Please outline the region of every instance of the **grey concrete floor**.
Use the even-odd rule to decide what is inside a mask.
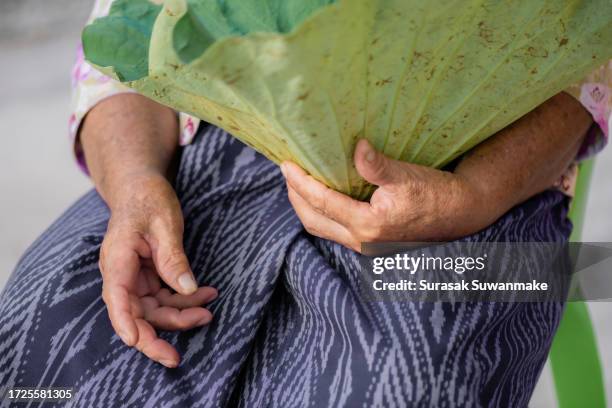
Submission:
[[[72,5],[70,18],[65,22],[65,13],[55,19],[42,31],[39,26],[51,17],[41,9],[29,15],[18,8],[14,18],[30,19],[37,28],[15,35],[11,35],[20,25],[4,12],[0,12],[0,25],[5,31],[0,30],[0,88],[2,95],[0,102],[0,287],[2,288],[18,259],[31,242],[74,201],[91,187],[89,180],[79,172],[73,162],[67,136],[67,120],[69,112],[70,84],[69,75],[80,25],[86,18],[87,8],[84,4],[58,0]],[[598,157],[589,200],[583,241],[612,241],[612,179],[612,146]],[[594,318],[600,328],[609,327],[612,305],[608,303],[596,303],[591,308]],[[602,347],[602,355],[606,367],[612,367],[612,351]],[[612,329],[599,329],[606,344],[612,344]],[[18,4],[17,0],[4,0],[0,5],[9,11]],[[612,395],[612,377],[607,377],[608,393]],[[34,0],[23,0],[23,3],[43,4]]]

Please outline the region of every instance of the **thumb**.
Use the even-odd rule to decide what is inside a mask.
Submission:
[[[151,229],[152,238],[155,243],[153,251],[153,261],[162,280],[177,292],[183,295],[189,295],[197,292],[198,286],[183,247],[182,240],[182,233],[173,228],[163,225],[159,225]]]
[[[374,185],[382,186],[398,182],[403,174],[400,167],[401,163],[387,157],[383,154],[375,150],[373,146],[365,139],[361,139],[356,146],[354,157],[355,164],[358,172],[365,180]]]

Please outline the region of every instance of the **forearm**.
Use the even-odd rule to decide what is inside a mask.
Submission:
[[[177,151],[179,129],[176,115],[172,110],[136,94],[119,94],[101,102],[89,112],[83,123],[80,135],[89,171],[97,190],[112,209],[126,180],[148,174],[155,174],[171,177],[172,163]]]
[[[511,208],[538,193],[550,188],[571,163],[575,157],[585,135],[592,123],[592,118],[579,102],[567,94],[561,93],[552,98],[536,109],[496,135],[472,150],[460,163],[455,170],[456,174],[465,178],[477,189],[479,197],[487,202],[481,203],[480,208],[488,208],[490,212],[489,217],[492,222]]]
[[[201,306],[215,299],[217,292],[208,286],[199,288],[183,246],[184,221],[181,206],[175,191],[170,182],[172,165],[177,152],[179,131],[176,114],[171,110],[136,94],[119,94],[103,101],[88,113],[81,130],[81,140],[90,173],[98,190],[111,209],[111,214],[100,250],[98,264],[103,279],[102,294],[113,328],[126,345],[134,347],[152,359],[170,368],[178,366],[181,357],[171,344],[158,337],[155,330],[186,330],[205,325],[211,321],[212,313]],[[172,293],[162,285],[161,280],[176,293]]]

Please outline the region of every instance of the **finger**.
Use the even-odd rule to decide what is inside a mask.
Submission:
[[[188,330],[196,327],[203,326],[211,322],[213,317],[211,312],[206,309],[199,307],[188,308],[181,310],[171,307],[163,306],[151,309],[147,308],[144,309],[144,318],[155,327],[164,330],[174,331],[177,330]]]
[[[149,289],[149,294],[153,294],[157,293],[160,289],[161,288],[161,284],[159,278],[159,276],[154,267],[150,268],[145,269],[145,276],[147,280]]]
[[[142,308],[143,314],[142,318],[143,316],[144,318],[144,313],[149,310],[153,310],[160,307],[159,301],[155,298],[156,297],[151,296],[140,297],[140,303]]]
[[[150,293],[150,287],[149,282],[147,276],[147,268],[141,268],[139,275],[136,282],[136,286],[134,291],[136,296],[140,297],[144,296]]]
[[[159,280],[159,276],[156,271],[151,260],[151,266],[145,263],[146,260],[142,260],[142,264],[139,276],[137,280],[136,285],[135,294],[139,297],[156,294],[160,289],[161,286]]]
[[[348,228],[357,221],[366,222],[370,217],[370,207],[368,203],[361,202],[353,199],[348,196],[331,189],[316,180],[305,172],[298,166],[290,162],[284,162],[281,168],[287,180],[288,185],[308,203],[314,209],[328,218],[341,224]]]
[[[131,314],[129,292],[128,288],[135,287],[136,281],[140,267],[138,251],[142,245],[142,240],[136,235],[127,235],[110,237],[106,235],[100,257],[100,268],[104,281],[102,297],[107,307],[111,323],[115,331],[126,345],[132,346],[138,341],[138,332],[134,319]]]
[[[140,257],[138,252],[141,248],[144,241],[139,236],[129,234],[119,235],[115,234],[106,236],[100,252],[100,260],[99,264],[105,283],[122,286],[126,288],[130,288],[134,287],[141,267]]]
[[[110,286],[105,283],[103,290],[103,299],[106,303],[111,323],[115,331],[125,344],[131,347],[137,343],[138,339],[138,331],[135,320],[131,314],[132,310],[130,301],[130,297],[127,289],[119,285]]]
[[[187,295],[173,294],[167,289],[162,289],[157,292],[155,296],[160,305],[181,309],[200,306],[208,303],[217,298],[218,294],[217,290],[211,287],[200,287],[193,295]]]
[[[143,298],[132,295],[130,295],[130,304],[131,314],[134,319],[143,318],[144,316],[144,309],[141,300]]]
[[[173,307],[161,306],[157,298],[149,296],[140,299],[140,309],[144,314],[143,318],[150,322],[155,327],[165,330],[187,330],[196,327],[208,324],[213,318],[212,314],[206,309],[199,307],[191,307],[180,310]]]
[[[173,221],[160,221],[151,226],[151,235],[153,250],[153,258],[157,272],[165,282],[177,292],[183,295],[189,295],[195,293],[198,287],[186,255],[184,252],[182,241],[182,226]]]
[[[288,193],[289,199],[298,216],[309,233],[324,239],[328,239],[339,243],[356,251],[360,251],[360,243],[356,241],[347,228],[323,215],[310,206],[308,202],[303,199],[293,188],[288,187]]]
[[[404,179],[405,173],[401,162],[388,158],[383,154],[375,150],[373,146],[365,139],[361,139],[357,144],[354,155],[355,164],[358,172],[365,180],[374,185],[379,186],[383,186],[400,182]]]
[[[151,324],[142,319],[137,319],[136,323],[138,330],[139,339],[135,347],[141,352],[151,359],[160,363],[169,368],[177,367],[180,361],[180,357],[175,348],[166,341],[159,338]]]

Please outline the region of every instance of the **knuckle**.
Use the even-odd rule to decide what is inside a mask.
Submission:
[[[357,242],[358,246],[363,242],[370,242],[379,241],[384,235],[384,228],[381,219],[383,217],[376,217],[376,218],[365,220],[356,220],[350,225],[346,227],[352,236],[355,242]]]
[[[182,236],[184,229],[184,225],[182,217],[177,215],[174,210],[164,210],[166,211],[159,212],[151,216],[149,223],[150,228],[149,229],[153,235],[168,235],[176,237]]]
[[[356,217],[346,224],[346,227],[349,232],[354,235],[359,235],[361,231],[367,230],[375,221],[369,218]]]
[[[313,235],[318,236],[318,231],[316,227],[310,223],[305,223],[304,226],[305,230],[310,234]]]
[[[329,216],[329,199],[328,195],[323,192],[316,194],[314,205],[316,210],[321,214],[327,217]]]
[[[107,247],[104,242],[99,253],[98,265],[101,270],[103,270],[105,266],[108,256],[108,252]]]
[[[305,216],[300,218],[301,221],[304,228],[308,233],[313,234],[316,230],[316,223],[314,222],[313,221],[311,217]]]
[[[351,248],[356,252],[361,254],[362,252],[361,247],[361,243],[355,240],[352,240],[350,244]]]
[[[383,231],[381,227],[377,226],[370,226],[370,227],[362,231],[360,235],[360,241],[363,242],[373,242],[380,241],[383,235]]]
[[[323,197],[319,189],[314,189],[309,192],[308,196],[308,200],[307,200],[314,209],[319,212],[322,210],[323,204]]]
[[[115,253],[111,258],[110,256],[106,265],[110,270],[111,272],[119,270],[125,267],[125,265],[130,263],[131,259],[131,255],[127,253]]]
[[[111,272],[129,265],[134,261],[136,254],[136,249],[138,245],[138,241],[133,237],[124,237],[123,239],[111,240],[105,239],[100,251],[98,266],[102,272],[108,271]]]
[[[173,272],[185,267],[186,261],[186,257],[181,249],[174,248],[170,250],[162,257],[160,265],[162,271]]]
[[[108,305],[110,304],[110,299],[109,294],[107,289],[103,288],[102,293],[102,299],[105,304]]]
[[[189,322],[184,320],[178,319],[176,324],[179,330],[187,330],[193,327],[193,325]]]
[[[296,198],[296,194],[293,189],[288,189],[288,191],[287,195],[289,200],[294,207],[295,207],[296,203],[297,203]]]
[[[136,344],[134,346],[135,349],[146,356],[147,358],[151,358],[151,354],[147,343],[141,340]]]
[[[387,161],[382,158],[381,155],[377,155],[377,157],[372,169],[372,170],[374,177],[378,178],[383,176],[387,174],[388,169],[388,165]]]

